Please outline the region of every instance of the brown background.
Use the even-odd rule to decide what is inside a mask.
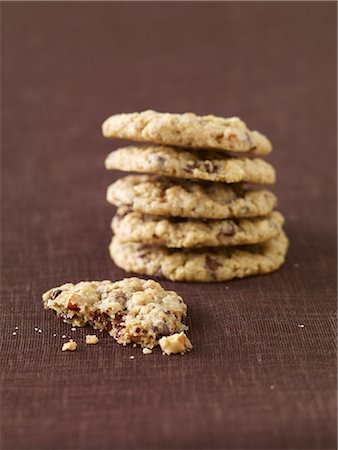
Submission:
[[[335,29],[336,9],[335,3],[2,3],[2,49],[3,228],[2,389],[2,449],[182,448],[187,449],[326,449],[335,447],[336,421],[335,335],[336,261],[336,157],[335,153],[336,103]],[[279,208],[286,216],[291,245],[286,265],[273,275],[219,284],[162,283],[183,295],[189,306],[190,335],[196,348],[186,357],[164,357],[157,351],[146,357],[137,349],[120,347],[104,334],[96,347],[84,347],[85,329],[74,332],[41,307],[41,293],[64,282],[86,279],[119,279],[126,274],[114,267],[107,253],[113,209],[105,201],[105,189],[117,174],[106,173],[103,166],[104,157],[121,143],[102,139],[99,124],[112,113],[142,110],[148,108],[176,112],[188,111],[241,116],[251,126],[266,133],[275,144],[270,160],[278,170],[278,182],[274,190],[279,195]],[[60,352],[63,333],[77,338],[79,349],[70,355]]]

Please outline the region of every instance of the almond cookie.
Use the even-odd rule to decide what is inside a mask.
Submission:
[[[209,247],[220,246],[230,246],[261,243],[275,237],[280,233],[285,218],[278,212],[273,212],[265,217],[245,219],[219,220],[202,220],[179,218],[170,218],[147,215],[132,210],[128,207],[120,207],[112,222],[112,228],[121,243],[132,242],[174,248]]]
[[[224,151],[243,152],[259,155],[265,155],[271,152],[272,146],[268,138],[257,131],[250,131],[244,122],[237,117],[226,118],[218,117],[213,115],[199,116],[193,113],[176,114],[155,112],[157,111],[148,110],[140,113],[117,114],[110,117],[103,123],[102,128],[103,136],[110,138],[120,138],[144,142],[151,142],[164,145],[169,145],[193,148],[202,148],[215,149]]]
[[[111,152],[106,159],[105,163],[106,169],[115,169],[127,171],[146,173],[182,178],[207,180],[212,181],[220,181],[228,183],[233,183],[244,182],[262,184],[274,184],[276,179],[274,168],[270,164],[259,158],[233,157],[211,151],[189,151],[167,146],[130,146]]]
[[[216,249],[202,249],[196,250],[168,249],[164,247],[148,246],[132,243],[120,243],[117,237],[113,238],[109,248],[111,257],[117,266],[127,271],[155,276],[175,281],[192,281],[201,282],[222,281],[254,275],[266,274],[278,269],[284,262],[288,246],[288,240],[283,230],[278,236],[264,243],[252,246],[234,247],[220,247]]]
[[[49,308],[55,311],[59,317],[75,326],[92,325],[95,329],[106,330],[114,337],[119,344],[125,345],[131,343],[139,344],[143,347],[153,348],[161,337],[183,331],[188,328],[183,322],[187,311],[187,307],[182,298],[173,291],[165,291],[160,284],[152,280],[139,279],[134,277],[115,282],[107,280],[103,281],[83,281],[76,284],[68,283],[50,290],[43,294],[43,300],[45,308]]]
[[[208,182],[193,182],[185,180],[162,177],[154,177],[143,175],[130,175],[116,181],[107,189],[107,200],[115,206],[130,205],[133,210],[147,214],[177,217],[215,219],[240,218],[262,216],[268,214],[276,207],[277,201],[276,196],[268,190],[257,190],[245,189],[240,185],[228,185],[224,183]]]

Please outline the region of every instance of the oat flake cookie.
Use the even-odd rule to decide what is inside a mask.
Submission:
[[[121,344],[125,345],[131,343],[139,344],[143,347],[152,348],[157,345],[160,338],[184,331],[188,328],[183,322],[187,312],[187,307],[182,298],[173,291],[165,291],[160,284],[152,280],[146,280],[133,277],[114,282],[108,280],[102,281],[83,281],[76,284],[68,283],[50,290],[43,294],[43,301],[45,308],[53,309],[59,317],[75,326],[92,325],[95,329],[106,330]]]
[[[121,148],[110,153],[106,159],[105,163],[106,169],[117,169],[119,170],[154,174],[181,178],[219,181],[230,183],[246,182],[260,184],[274,184],[276,179],[274,168],[270,164],[259,158],[235,157],[228,156],[219,152],[207,151],[189,151],[167,146],[128,146],[130,147]]]
[[[117,266],[127,271],[161,277],[175,281],[195,281],[199,282],[222,281],[254,275],[269,273],[278,269],[284,262],[288,246],[288,239],[283,231],[277,237],[259,245],[238,247],[226,247],[214,249],[187,250],[177,249],[173,250],[164,247],[146,246],[141,244],[121,243],[117,237],[113,238],[109,248],[111,257]]]
[[[280,233],[285,218],[280,213],[275,211],[264,217],[247,219],[203,220],[176,218],[146,215],[132,210],[128,207],[119,207],[112,221],[113,232],[121,243],[132,242],[174,248],[229,246],[260,243],[275,237]]]
[[[261,189],[259,190],[245,189],[240,185],[228,185],[224,183],[208,182],[193,182],[188,180],[172,179],[164,177],[153,177],[145,175],[130,175],[117,180],[107,189],[107,201],[116,206],[130,205],[133,210],[146,214],[162,215],[162,216],[215,219],[240,218],[262,216],[271,212],[277,205],[276,196],[270,191]]]
[[[257,131],[250,131],[244,122],[237,117],[227,118],[217,117],[213,115],[199,116],[193,113],[176,114],[155,112],[157,111],[148,110],[140,113],[117,114],[110,117],[103,123],[102,128],[103,135],[108,138],[121,138],[135,141],[150,142],[165,145],[170,145],[193,148],[203,148],[237,152],[244,152],[259,155],[265,155],[271,152],[272,146],[268,138]]]

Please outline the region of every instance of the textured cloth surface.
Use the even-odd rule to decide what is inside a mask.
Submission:
[[[335,3],[123,3],[11,2],[2,4],[2,195],[2,360],[1,449],[104,449],[108,448],[257,449],[327,449],[335,447],[336,423],[335,319],[336,281],[336,257],[335,54]],[[266,134],[274,144],[274,152],[266,159],[277,168],[278,181],[273,191],[279,196],[279,210],[286,216],[286,229],[291,242],[287,263],[275,274],[226,283],[209,285],[163,282],[164,287],[177,290],[187,302],[193,351],[186,356],[164,357],[157,351],[146,357],[137,349],[120,346],[103,333],[97,346],[85,346],[84,339],[89,330],[70,331],[70,327],[42,309],[41,293],[67,281],[123,278],[125,273],[113,266],[108,254],[113,208],[105,202],[105,189],[119,174],[104,171],[104,158],[124,142],[103,140],[99,127],[110,114],[148,109],[177,112],[193,111],[199,114],[240,115],[250,126]],[[75,337],[79,345],[77,351],[62,353],[63,335]]]

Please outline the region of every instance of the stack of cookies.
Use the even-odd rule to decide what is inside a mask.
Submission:
[[[108,138],[121,138],[150,144],[120,148],[109,155],[105,163],[108,170],[119,170],[147,174],[143,175],[133,174],[119,179],[108,188],[107,200],[118,208],[112,222],[113,238],[109,248],[111,257],[118,266],[126,271],[180,281],[221,281],[253,275],[269,273],[279,268],[284,262],[288,246],[288,240],[283,230],[284,217],[274,210],[278,201],[273,193],[261,187],[255,188],[247,185],[272,185],[275,181],[275,168],[259,157],[269,154],[272,149],[270,141],[259,132],[249,130],[245,123],[237,117],[223,118],[212,116],[198,116],[192,113],[174,114],[145,111],[140,113],[113,115],[102,124],[103,135]]]

